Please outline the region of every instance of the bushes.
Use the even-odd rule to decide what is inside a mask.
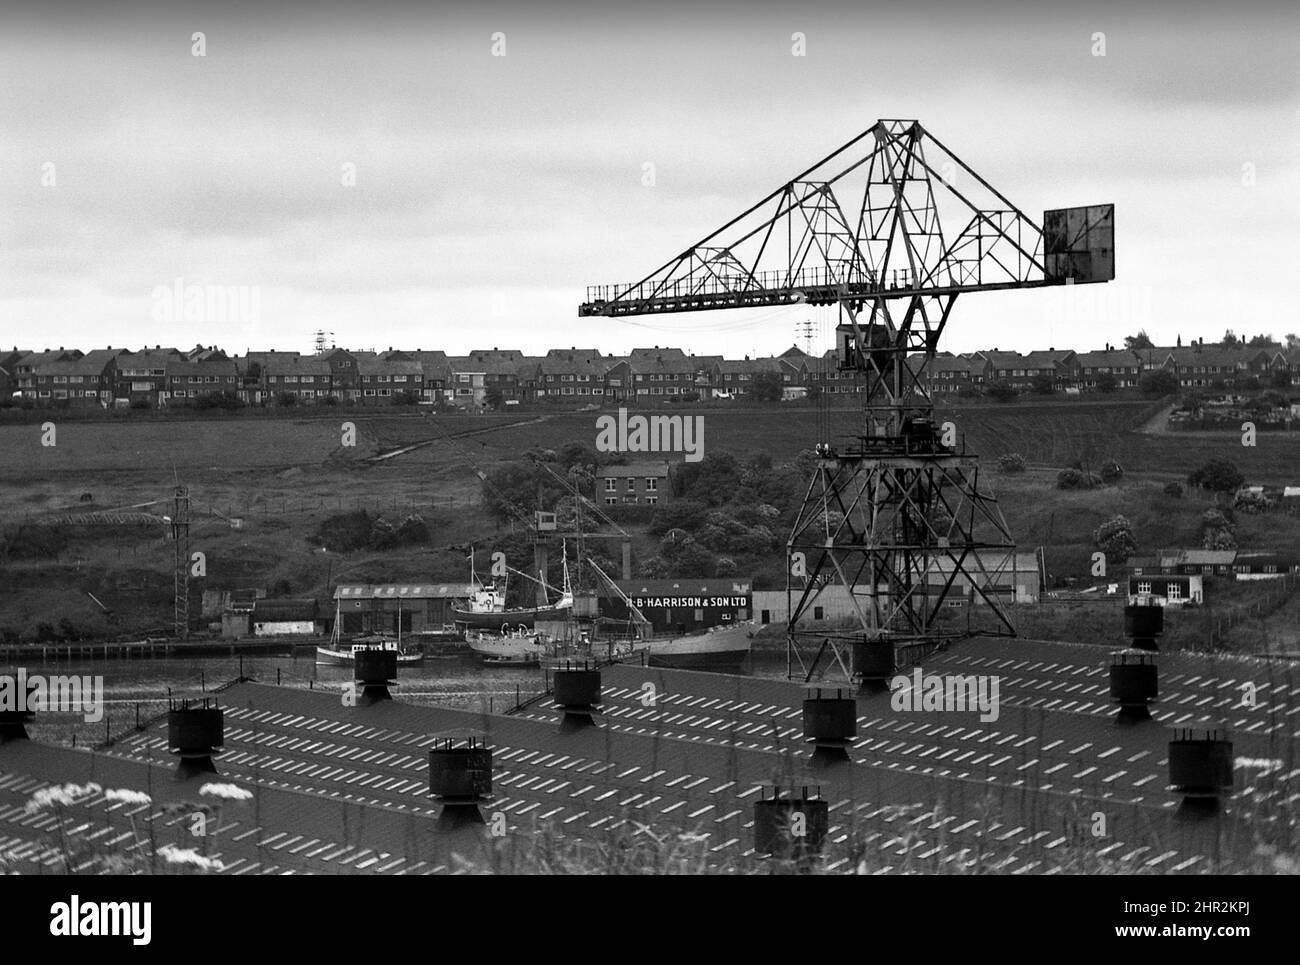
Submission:
[[[1235,524],[1227,513],[1218,509],[1208,509],[1202,514],[1201,525],[1201,536],[1203,549],[1231,549],[1236,548],[1235,531]]]
[[[999,457],[997,463],[999,469],[1004,472],[1011,473],[1017,473],[1024,472],[1026,468],[1026,460],[1020,453],[1016,452],[1007,453]]]
[[[1104,463],[1100,471],[1101,479],[1104,483],[1110,484],[1114,484],[1119,482],[1123,475],[1123,471],[1118,462],[1113,459]]]
[[[1210,490],[1214,492],[1234,492],[1245,484],[1245,478],[1231,461],[1224,459],[1213,459],[1187,476],[1189,485]]]
[[[985,394],[996,401],[1001,402],[1010,402],[1017,398],[1018,394],[1018,390],[1009,382],[1005,380],[998,380],[988,384],[985,390]]]
[[[423,517],[417,514],[410,514],[399,522],[394,522],[381,516],[372,517],[365,509],[329,517],[323,522],[313,537],[313,542],[333,552],[347,552],[366,549],[389,549],[402,546],[427,544],[431,536],[428,526]]]
[[[244,403],[238,394],[232,391],[225,391],[221,392],[209,392],[201,394],[194,399],[192,404],[194,409],[201,411],[220,409],[226,411],[235,411],[244,407]]]
[[[1142,374],[1139,380],[1139,389],[1145,395],[1154,397],[1171,395],[1177,393],[1180,387],[1176,376],[1171,372],[1165,369],[1155,369]]]
[[[1098,477],[1093,474],[1080,469],[1071,467],[1059,472],[1057,478],[1057,488],[1064,490],[1091,488],[1095,487],[1100,481]]]
[[[1163,487],[1164,494],[1173,498],[1181,498],[1184,493],[1184,488],[1180,483],[1174,482],[1170,482]]]
[[[1275,508],[1276,501],[1262,492],[1241,491],[1237,494],[1233,503],[1233,508],[1252,514],[1265,512]]]

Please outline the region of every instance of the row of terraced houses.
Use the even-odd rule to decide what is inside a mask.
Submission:
[[[667,398],[726,398],[744,395],[757,380],[779,381],[784,399],[799,398],[813,386],[825,394],[860,393],[864,384],[860,373],[842,368],[834,350],[815,357],[794,346],[778,356],[736,359],[688,354],[677,348],[641,348],[625,356],[606,355],[595,349],[552,349],[539,358],[511,349],[478,349],[462,357],[422,350],[354,351],[338,348],[311,355],[272,351],[229,356],[218,348],[198,346],[187,351],[157,346],[137,351],[123,349],[0,351],[0,400],[29,400],[39,406],[159,407],[194,404],[205,396],[222,395],[250,405],[321,402],[330,398],[346,404],[441,403],[480,407],[498,396],[503,402],[553,400],[572,402],[645,401]],[[1173,372],[1182,387],[1242,387],[1250,378],[1300,385],[1300,357],[1290,359],[1283,349],[1193,345],[1167,348],[1078,352],[1052,349],[1024,354],[994,350],[934,357],[924,371],[927,388],[937,398],[975,391],[993,382],[1006,382],[1025,392],[1049,379],[1054,390],[1075,393],[1095,391],[1105,383],[1119,389],[1135,387],[1143,373],[1157,368]]]

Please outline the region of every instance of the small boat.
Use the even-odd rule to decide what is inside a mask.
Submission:
[[[358,636],[344,639],[341,632],[342,623],[340,604],[337,600],[335,619],[329,642],[316,646],[316,664],[350,666],[354,664],[354,655],[357,650],[374,649],[396,650],[398,666],[420,664],[424,658],[423,648],[418,644],[403,643],[400,632],[401,622],[400,600],[397,623],[398,631],[396,638],[383,633]]]
[[[513,628],[504,628],[500,634],[484,632],[466,635],[470,650],[483,659],[485,663],[510,666],[539,666],[546,651],[546,644],[543,636],[526,627],[520,626]]]
[[[355,652],[359,650],[378,649],[393,650],[397,651],[397,661],[400,667],[422,663],[424,656],[423,651],[417,648],[402,647],[395,638],[372,636],[354,638],[347,641],[333,639],[327,644],[318,645],[316,649],[316,664],[347,666],[353,666]]]
[[[399,650],[395,640],[387,641],[387,644],[380,644],[352,640],[339,644],[322,644],[316,648],[316,663],[332,663],[336,666],[351,667],[357,650],[396,650],[398,654],[398,665],[404,667],[424,661],[424,652],[420,650]]]

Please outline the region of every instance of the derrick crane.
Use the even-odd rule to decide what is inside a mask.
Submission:
[[[787,545],[787,650],[789,675],[813,679],[824,655],[842,674],[868,682],[891,676],[902,649],[925,648],[975,632],[1016,634],[1004,601],[1006,572],[1015,568],[1015,545],[996,501],[980,487],[977,459],[936,428],[924,374],[961,293],[1106,282],[1114,278],[1113,204],[1048,210],[1038,225],[916,121],[881,120],[637,283],[589,287],[578,315],[610,317],[801,304],[837,306],[837,366],[862,381],[863,416],[845,444],[818,439],[815,468]],[[854,627],[830,632],[812,624],[830,586],[841,587]],[[984,606],[980,622],[967,606],[965,628],[955,626],[944,605],[964,592]]]

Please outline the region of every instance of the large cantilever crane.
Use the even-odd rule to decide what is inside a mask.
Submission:
[[[924,374],[960,293],[1105,282],[1114,278],[1113,205],[1048,210],[1041,227],[914,120],[881,120],[638,283],[590,287],[578,315],[625,316],[809,303],[838,306],[837,347],[840,368],[863,380],[864,415],[846,446],[819,439],[816,466],[788,544],[788,651],[790,673],[812,679],[824,655],[847,676],[874,681],[893,674],[899,647],[924,646],[975,632],[969,607],[963,629],[943,615],[946,601],[964,591],[983,605],[985,632],[1015,635],[1002,596],[1015,545],[995,501],[978,487],[978,459],[960,451],[935,429]],[[843,587],[856,627],[831,632],[811,626],[811,616],[830,586]]]

